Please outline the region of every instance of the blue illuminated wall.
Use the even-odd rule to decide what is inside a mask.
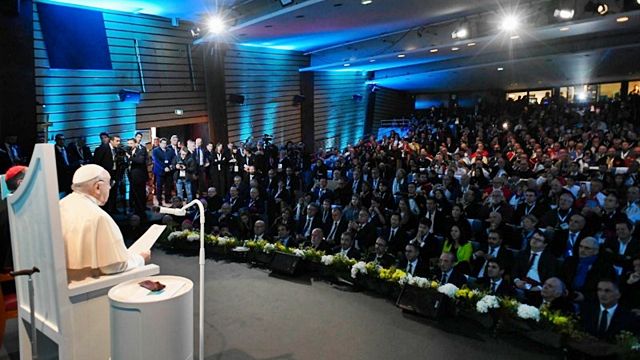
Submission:
[[[315,87],[314,104],[315,123],[314,127],[316,144],[314,148],[321,148],[338,147],[342,149],[349,144],[352,144],[364,135],[364,129],[368,97],[369,96],[366,83],[367,77],[366,73],[342,71],[335,71],[331,72],[316,72],[314,81]],[[354,94],[363,97],[358,100],[354,100]]]
[[[201,50],[191,48],[192,38],[189,31],[192,25],[183,21],[175,28],[169,19],[153,16],[102,10],[112,70],[79,70],[51,69],[41,30],[37,9],[34,4],[34,46],[36,89],[36,101],[47,106],[37,106],[38,120],[40,124],[48,120],[52,124],[49,128],[49,138],[58,133],[64,133],[68,140],[84,135],[92,147],[99,142],[98,133],[105,131],[128,138],[138,129],[208,122]],[[134,40],[137,40],[142,70],[142,75],[146,86],[140,104],[120,102],[117,94],[123,88],[141,91],[142,89]],[[175,115],[175,109],[183,109],[183,116]],[[191,51],[191,63],[188,57]]]
[[[244,95],[244,104],[227,104],[228,133],[229,141],[245,141],[249,136],[260,137],[266,133],[274,136],[275,144],[290,140],[296,142],[301,140],[301,112],[300,105],[293,104],[293,97],[300,94],[300,75],[298,69],[307,66],[309,59],[300,52],[237,45],[227,50],[225,57],[225,72],[226,94]]]

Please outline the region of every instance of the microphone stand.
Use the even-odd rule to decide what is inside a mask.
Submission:
[[[184,211],[192,206],[197,205],[199,210],[200,224],[200,237],[199,264],[199,339],[198,343],[199,349],[199,360],[204,360],[204,293],[205,255],[205,245],[204,238],[205,230],[204,232],[205,216],[205,212],[203,204],[198,198],[180,208]]]

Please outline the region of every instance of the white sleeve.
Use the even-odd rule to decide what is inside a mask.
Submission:
[[[106,266],[100,267],[100,271],[104,274],[114,274],[119,273],[136,268],[143,267],[145,264],[145,260],[141,255],[137,254],[133,254],[129,253],[128,257],[126,262],[119,262],[112,264]]]

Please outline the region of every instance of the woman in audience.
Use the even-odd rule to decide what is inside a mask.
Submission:
[[[472,244],[467,239],[462,237],[462,233],[460,229],[457,225],[453,225],[449,231],[449,235],[444,243],[442,253],[453,253],[455,256],[455,262],[454,264],[458,270],[465,274],[470,273],[470,261],[472,256],[473,250]]]

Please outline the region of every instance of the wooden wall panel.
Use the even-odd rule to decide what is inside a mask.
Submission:
[[[396,119],[405,117],[406,118],[410,117],[414,110],[414,99],[409,93],[377,86],[376,88],[373,121],[373,133],[376,134],[382,120]]]
[[[308,66],[309,58],[297,52],[244,46],[237,45],[227,50],[225,57],[225,86],[227,95],[232,94],[241,95],[245,97],[244,105],[227,103],[228,137],[231,142],[246,141],[248,137],[261,138],[265,133],[273,136],[276,144],[288,141],[297,142],[301,140],[301,120],[300,105],[293,105],[293,96],[300,94],[300,79],[299,68]]]
[[[314,80],[314,115],[315,148],[323,148],[336,147],[343,148],[354,143],[363,136],[368,96],[366,85],[366,73],[354,72],[316,72]],[[353,98],[355,94],[362,97],[359,101]]]
[[[85,135],[91,148],[99,142],[98,134],[103,131],[120,135],[126,138],[131,137],[136,129],[203,123],[208,121],[201,48],[191,46],[193,40],[189,31],[192,24],[181,20],[179,27],[172,27],[170,19],[147,15],[122,13],[104,10],[103,15],[113,70],[74,70],[50,69],[45,44],[42,37],[36,6],[34,4],[34,45],[36,88],[36,99],[39,103],[48,105],[44,108],[37,106],[38,121],[41,125],[48,118],[50,138],[57,133],[64,133],[67,139]],[[120,102],[117,94],[123,88],[143,91],[134,39],[137,43],[145,88],[139,104]],[[183,109],[183,116],[175,115],[176,109]]]

